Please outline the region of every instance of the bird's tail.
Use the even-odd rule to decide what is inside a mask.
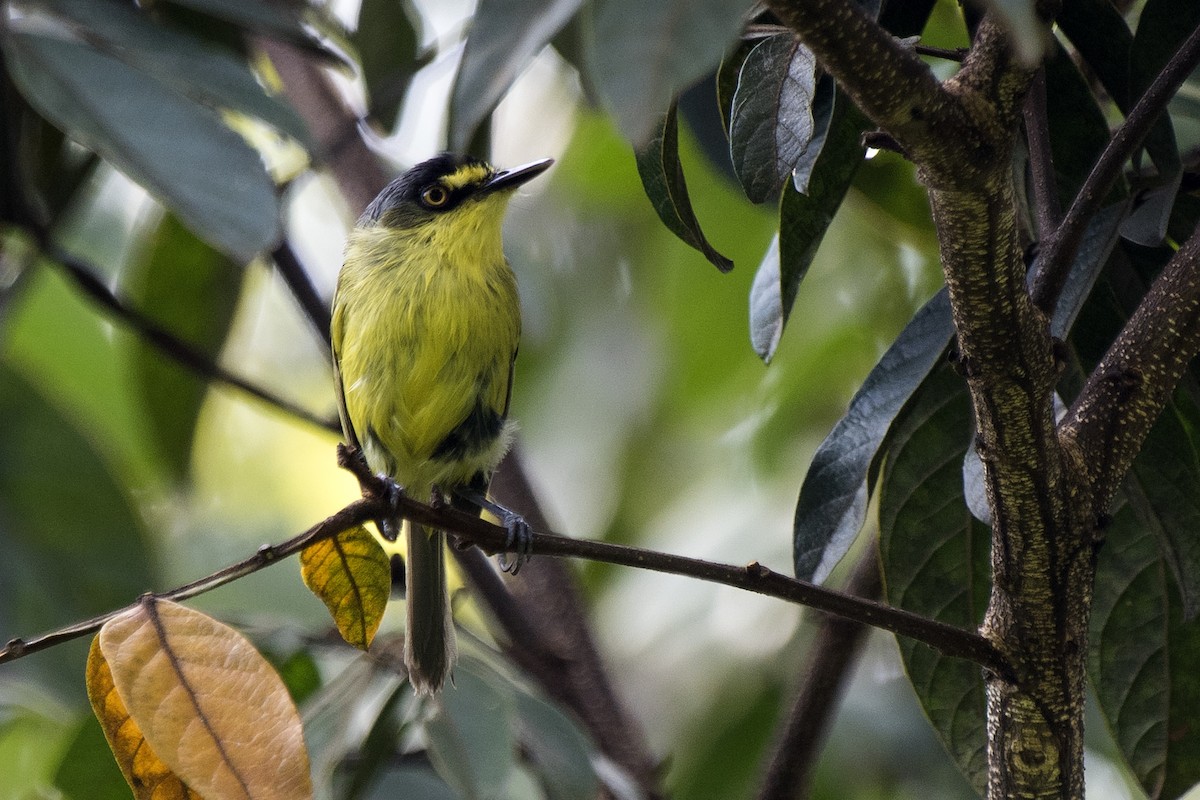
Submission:
[[[456,643],[448,592],[444,553],[445,533],[406,521],[407,543],[406,582],[407,612],[405,661],[413,687],[420,694],[434,694],[441,689],[456,658]]]

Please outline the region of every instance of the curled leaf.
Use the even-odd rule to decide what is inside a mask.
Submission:
[[[704,235],[691,205],[681,164],[679,160],[676,103],[672,104],[660,121],[647,145],[636,152],[636,163],[646,194],[665,226],[684,242],[704,254],[707,259],[723,273],[733,269],[733,262],[713,248]]]

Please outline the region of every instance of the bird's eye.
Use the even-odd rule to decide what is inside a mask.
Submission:
[[[449,200],[449,194],[447,190],[440,185],[435,184],[425,188],[421,194],[421,199],[424,204],[431,208],[438,208],[444,206]]]

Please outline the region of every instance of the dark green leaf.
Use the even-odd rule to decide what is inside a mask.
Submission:
[[[274,245],[281,233],[275,188],[258,154],[208,110],[187,100],[151,77],[85,44],[26,32],[9,32],[2,41],[12,74],[27,99],[54,124],[128,174],[168,204],[197,234],[241,262]]]
[[[802,486],[794,522],[794,557],[796,577],[819,582],[825,578],[847,550],[860,529],[866,512],[868,494],[867,475],[877,452],[898,414],[940,358],[953,332],[948,296],[944,288],[920,309],[864,381],[845,414],[818,449]]]
[[[789,317],[799,287],[818,250],[820,244],[862,161],[863,151],[859,143],[864,119],[843,96],[830,111],[828,130],[818,145],[820,153],[808,179],[808,194],[802,194],[791,181],[786,181],[780,203],[779,234],[760,266],[750,292],[750,319],[751,341],[756,353],[766,362],[770,361]]]
[[[1070,204],[1109,139],[1108,124],[1088,84],[1064,49],[1056,43],[1050,50],[1044,65],[1045,69],[1047,96],[1054,99],[1047,108],[1053,163],[1060,202],[1065,207]],[[1114,202],[1124,196],[1124,183],[1119,181],[1108,200]]]
[[[1141,95],[1180,47],[1188,35],[1200,25],[1200,5],[1191,0],[1148,0],[1139,15],[1137,28],[1129,55],[1130,108]],[[1159,163],[1156,151],[1151,151],[1161,175],[1167,174],[1179,165],[1178,153],[1172,149],[1162,154],[1169,159],[1166,163]],[[1161,143],[1162,147],[1175,147],[1174,136]],[[1169,126],[1169,119],[1164,114],[1159,124]],[[1145,146],[1150,147],[1149,136]]]
[[[139,12],[129,4],[112,0],[56,0],[54,9],[89,31],[88,42],[99,50],[154,78],[178,92],[204,105],[236,111],[262,121],[311,148],[311,139],[306,126],[289,103],[279,97],[267,94],[245,62],[239,55],[171,26],[155,24],[147,14]]]
[[[407,800],[462,800],[462,796],[449,787],[433,770],[426,766],[390,766],[384,770],[364,800],[396,800],[400,798]]]
[[[515,700],[509,686],[502,686],[490,674],[486,677],[474,666],[461,661],[455,671],[454,685],[446,688],[441,696],[441,712],[427,723],[425,728],[429,743],[429,755],[439,774],[465,798],[486,795],[485,788],[503,785],[510,770],[514,768],[515,750],[514,726]]]
[[[216,361],[232,321],[239,294],[242,271],[238,265],[196,238],[171,215],[164,216],[142,255],[131,262],[125,286],[132,304],[152,315],[159,324]],[[145,418],[164,464],[173,480],[184,480],[191,462],[191,446],[197,418],[208,387],[197,375],[167,358],[156,347],[138,341],[131,350],[133,380],[144,405]]]
[[[880,552],[888,603],[967,629],[975,629],[984,616],[990,587],[989,530],[970,515],[964,503],[961,461],[973,438],[969,397],[963,381],[948,364],[930,373],[897,425],[880,489]],[[977,665],[944,656],[927,646],[899,636],[897,641],[911,683],[934,728],[963,773],[982,795],[986,768],[985,702],[983,680]]]
[[[1109,0],[1073,0],[1064,4],[1056,21],[1102,84],[1123,114],[1128,114],[1142,93],[1152,82],[1154,74],[1146,71],[1155,67],[1143,57],[1133,55],[1134,38],[1122,16]],[[1167,175],[1179,170],[1179,158],[1174,134],[1169,116],[1162,115],[1145,139],[1144,145],[1162,174]]]
[[[812,113],[814,126],[812,138],[792,170],[792,181],[795,189],[802,194],[807,194],[814,170],[825,147],[832,126],[838,93],[834,79],[827,74],[822,74],[818,79],[812,105]],[[862,152],[859,147],[857,155],[853,162],[856,166],[861,163]],[[842,104],[849,103],[848,98],[843,97]],[[860,136],[855,142],[861,141]]]
[[[1154,532],[1158,522],[1140,495],[1142,485],[1132,485],[1128,504],[1117,508],[1098,557],[1096,586],[1091,621],[1089,668],[1098,703],[1129,766],[1151,799],[1180,797],[1200,779],[1200,687],[1193,667],[1200,656],[1200,629],[1184,620],[1175,593],[1170,587]]]
[[[723,126],[728,135],[730,127],[733,101],[737,88],[742,65],[749,54],[761,40],[741,39],[733,50],[724,57],[716,73],[716,87],[717,103]]]
[[[465,150],[479,125],[483,122],[524,69],[549,41],[556,36],[582,5],[582,0],[479,0],[451,95],[449,140],[452,149]]]
[[[691,205],[678,152],[678,134],[675,104],[671,104],[667,113],[661,118],[659,126],[648,144],[636,153],[637,168],[647,195],[663,223],[680,239],[705,255],[708,260],[724,273],[732,269],[733,263],[714,249],[705,238]]]
[[[791,34],[777,34],[758,43],[743,62],[731,109],[730,142],[732,160],[746,196],[755,204],[776,197],[813,138],[814,128],[812,105],[816,87],[816,61],[811,51]]]
[[[750,5],[744,0],[718,0],[645,2],[641,0],[600,0],[592,5],[586,62],[590,83],[596,88],[614,116],[623,135],[639,149],[652,136],[663,109],[684,89],[715,69],[728,48],[733,45]]]
[[[97,718],[91,714],[86,714],[83,721],[62,758],[54,779],[55,787],[63,791],[66,797],[78,800],[130,800],[130,789],[115,760]]]
[[[578,726],[552,704],[525,692],[519,692],[516,697],[520,740],[546,791],[548,800],[589,800],[597,796],[598,780],[590,760],[593,748]]]
[[[1200,434],[1200,409],[1186,390],[1177,390],[1149,433],[1134,463],[1130,477],[1132,499],[1136,495],[1139,514],[1158,537],[1161,551],[1173,574],[1182,596],[1184,616],[1191,621],[1200,609],[1200,538],[1196,535],[1200,527],[1200,455],[1196,441]]]
[[[245,0],[164,0],[170,4],[190,9],[227,22],[247,32],[258,33],[294,44],[341,65],[354,67],[345,55],[348,37],[335,16],[319,4],[304,0],[258,0],[252,3]]]
[[[1162,244],[1165,240],[1177,194],[1181,184],[1183,173],[1181,165],[1167,178],[1165,183],[1147,191],[1138,198],[1138,205],[1121,226],[1121,233],[1123,237],[1136,244],[1147,247],[1154,247]]]
[[[7,366],[0,363],[0,553],[0,641],[54,627],[121,606],[153,586],[141,521],[124,490],[92,443],[42,395]]]
[[[401,105],[413,76],[428,60],[417,57],[421,40],[418,27],[405,0],[363,0],[359,10],[358,25],[351,39],[359,54],[362,72],[367,91],[368,114],[390,131],[396,122]]]

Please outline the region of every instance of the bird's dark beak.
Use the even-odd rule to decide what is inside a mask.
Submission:
[[[514,189],[538,176],[554,163],[553,159],[547,158],[518,167],[498,172],[485,184],[481,188],[481,194]]]

